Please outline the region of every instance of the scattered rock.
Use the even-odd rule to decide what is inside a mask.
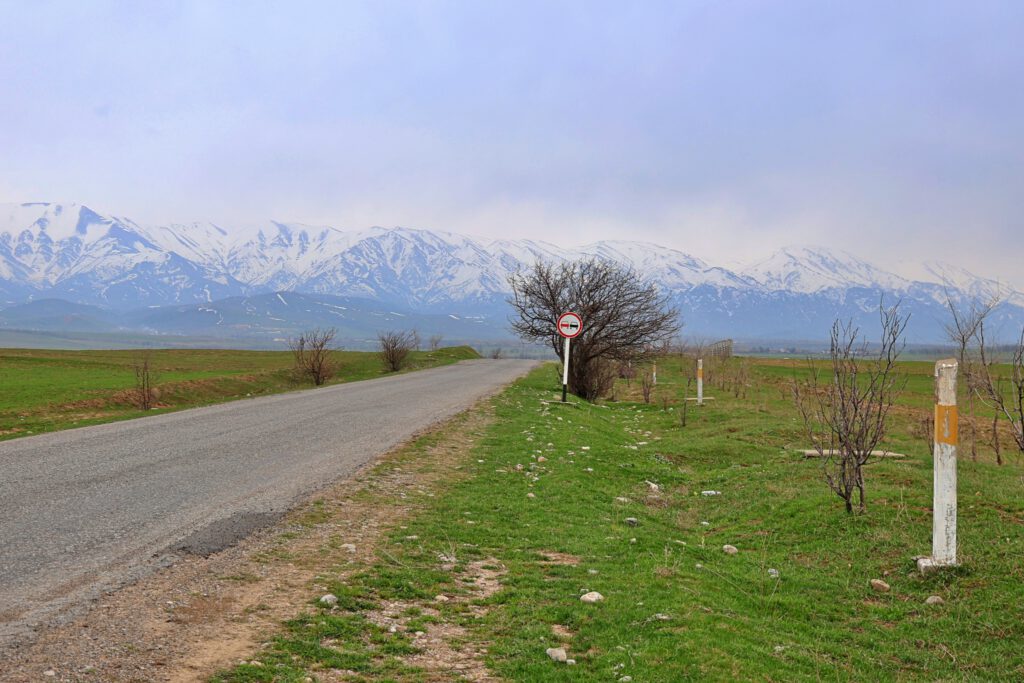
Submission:
[[[449,601],[450,600],[447,596],[443,595],[438,595],[434,597],[435,602],[445,603]]]
[[[626,524],[632,527],[636,527],[638,524],[638,519],[634,517],[630,517],[625,519]]]
[[[619,503],[626,504],[630,503],[629,499],[625,497],[617,497],[616,496],[615,501]]]
[[[547,458],[543,456],[539,456],[537,459],[538,464],[539,463],[546,462],[547,460]]]
[[[646,479],[645,482],[648,486],[651,492],[660,492],[661,488],[657,483],[652,482]]]
[[[529,492],[528,494],[527,492],[527,497],[532,499],[536,497],[534,493],[533,492]]]
[[[729,555],[734,555],[738,553],[738,549],[732,545],[727,544],[722,547],[723,552]]]
[[[569,658],[571,659],[566,659],[565,663],[568,665],[575,665],[577,660]]]
[[[45,671],[44,670],[43,675],[47,677],[56,677],[56,673],[53,669],[49,669]]]
[[[928,605],[941,605],[945,603],[944,599],[940,596],[936,595],[932,595],[927,598],[925,602]]]
[[[785,650],[785,646],[779,645],[777,645],[773,648],[775,653],[781,653]]]
[[[699,523],[703,526],[710,526],[710,523],[707,521],[702,521]]]
[[[628,675],[626,675],[618,679],[620,683],[631,683],[633,680],[632,676]]]
[[[340,545],[341,549],[345,550],[350,553],[355,553],[357,549],[355,545],[351,543],[347,543]]]
[[[630,538],[629,542],[631,543],[629,544],[635,544],[637,543],[637,539],[634,537],[635,538]]]
[[[768,573],[769,577],[776,579],[778,579],[780,575],[780,574],[778,570],[773,568],[769,568]]]
[[[661,621],[668,621],[672,618],[668,615],[663,613],[657,613],[652,617],[656,620]]]
[[[559,647],[557,648],[547,648],[546,653],[551,659],[556,662],[563,662],[563,663],[567,661],[567,654],[564,648]]]
[[[594,604],[604,600],[604,596],[598,592],[594,591],[586,593],[580,597],[580,601],[589,604]]]
[[[338,601],[337,595],[330,593],[324,595],[319,599],[319,603],[324,606],[333,607],[337,605]]]
[[[704,496],[710,497],[711,496],[716,496],[721,495],[721,491],[713,490],[703,490],[705,491],[701,491],[701,495]]]
[[[596,575],[600,572],[596,569],[588,569],[587,572],[588,574],[592,575]]]
[[[884,581],[880,579],[873,579],[869,582],[872,589],[877,592],[890,592],[890,585]]]

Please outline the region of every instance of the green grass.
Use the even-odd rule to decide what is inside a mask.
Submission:
[[[888,445],[909,455],[906,460],[883,460],[867,466],[867,515],[849,515],[820,479],[818,465],[793,451],[806,445],[794,409],[778,389],[779,364],[765,360],[754,367],[755,382],[746,399],[737,399],[712,386],[706,392],[717,399],[700,409],[690,406],[688,427],[679,427],[679,366],[659,362],[659,392],[674,402],[670,409],[628,401],[599,405],[546,403],[558,390],[551,366],[540,369],[495,399],[497,419],[466,460],[463,477],[392,534],[376,563],[332,586],[340,601],[333,611],[311,605],[306,616],[284,625],[278,640],[258,656],[262,666],[243,666],[218,674],[216,681],[293,681],[326,669],[347,669],[351,681],[440,680],[404,665],[402,655],[412,647],[408,632],[424,626],[416,606],[438,608],[439,618],[464,625],[471,640],[487,647],[486,663],[497,676],[516,681],[668,681],[701,680],[1011,681],[1024,679],[1024,471],[1019,454],[1001,468],[987,457],[959,462],[961,568],[925,577],[917,574],[912,556],[930,553],[931,459],[923,440],[909,436],[899,418]],[[466,593],[458,571],[484,558],[495,558],[507,568],[500,592],[481,602],[487,613],[475,617],[465,602],[432,603],[432,595]],[[366,621],[366,609],[391,601],[409,602],[412,621],[396,634],[384,632]],[[907,409],[927,405],[931,391],[928,364],[912,364]],[[566,646],[576,666],[552,663],[544,649],[560,644],[550,629],[557,623],[575,634]],[[586,589],[602,592],[605,602],[588,606],[577,599]],[[579,564],[554,564],[544,560],[551,551],[577,557]],[[888,594],[870,591],[871,578],[884,578],[893,588]],[[456,552],[456,570],[443,571],[437,556]],[[944,606],[924,605],[930,594],[945,598]],[[724,543],[740,548],[734,557],[722,552]],[[618,393],[635,397],[635,385]]]
[[[308,382],[296,381],[292,374],[292,357],[289,352],[221,350],[87,351],[65,351],[22,349],[0,349],[0,439],[9,438],[181,409],[241,398],[312,387]],[[134,366],[147,352],[156,378],[155,386],[159,389],[158,409],[144,413],[133,406],[128,393],[135,385]],[[386,374],[375,353],[342,351],[337,354],[342,369],[332,383],[369,379]],[[439,366],[479,356],[469,347],[450,347],[431,352],[413,352],[409,370]]]

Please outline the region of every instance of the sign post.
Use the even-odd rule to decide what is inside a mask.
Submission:
[[[567,402],[567,390],[570,350],[570,341],[581,334],[582,330],[582,320],[578,314],[571,312],[565,312],[557,320],[556,327],[558,334],[564,338],[564,347],[563,356],[564,360],[562,390],[562,403]]]

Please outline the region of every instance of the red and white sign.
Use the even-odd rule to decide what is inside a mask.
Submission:
[[[580,335],[582,331],[582,320],[578,314],[571,312],[566,312],[559,317],[557,323],[557,330],[560,335],[568,339],[574,338]]]

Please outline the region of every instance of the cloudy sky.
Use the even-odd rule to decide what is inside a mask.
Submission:
[[[838,247],[912,275],[911,263],[937,258],[1024,286],[1024,2],[865,1],[485,2],[61,2],[0,0],[0,201],[74,201],[146,222],[210,220],[226,225],[276,219],[353,228],[400,225],[492,236],[530,237],[568,244],[611,238],[655,241],[725,265],[752,260],[790,243]]]

